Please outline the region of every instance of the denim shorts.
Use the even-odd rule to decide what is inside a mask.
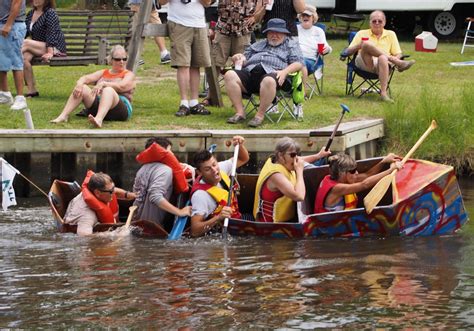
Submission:
[[[23,70],[23,59],[21,50],[23,42],[26,32],[26,27],[25,23],[21,22],[17,22],[13,24],[11,31],[6,38],[0,35],[0,71],[6,72],[12,70],[19,71]],[[0,24],[0,31],[3,27],[3,24]]]

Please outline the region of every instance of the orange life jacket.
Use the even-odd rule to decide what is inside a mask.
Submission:
[[[112,224],[117,222],[118,218],[119,207],[115,193],[112,194],[112,199],[109,203],[105,203],[101,201],[87,188],[90,178],[94,173],[92,170],[88,170],[85,178],[82,184],[82,194],[85,202],[96,214],[100,223],[105,223]]]
[[[136,160],[141,164],[156,162],[162,163],[168,166],[172,169],[173,177],[173,181],[174,193],[178,194],[189,190],[184,171],[182,166],[175,156],[172,152],[167,150],[158,144],[154,143],[136,156]]]

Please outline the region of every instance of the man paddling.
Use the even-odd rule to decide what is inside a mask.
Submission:
[[[113,181],[109,175],[101,172],[97,173],[89,171],[83,183],[81,193],[74,198],[69,204],[66,212],[64,218],[65,223],[73,225],[77,225],[77,234],[81,236],[92,235],[94,226],[100,223],[116,223],[118,220],[118,209],[117,198],[131,200],[135,198],[135,194],[116,187]]]
[[[196,168],[198,176],[191,191],[192,216],[191,217],[191,235],[195,237],[203,235],[221,224],[224,219],[234,217],[240,218],[240,214],[237,203],[237,199],[233,196],[230,206],[227,206],[228,194],[231,189],[229,175],[232,170],[232,158],[224,161],[218,162],[212,153],[207,150],[203,150],[194,155],[194,164]],[[244,165],[248,162],[249,158],[248,152],[244,145],[245,139],[240,136],[234,136],[232,139],[233,146],[240,145],[238,156],[237,167]]]

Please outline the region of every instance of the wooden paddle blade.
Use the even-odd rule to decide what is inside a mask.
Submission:
[[[379,181],[366,196],[364,199],[364,205],[368,214],[370,214],[375,207],[380,201],[383,197],[392,183],[392,179],[396,176],[397,170],[394,170],[393,172],[387,175],[380,180]]]
[[[137,206],[133,205],[129,207],[129,212],[128,217],[125,224],[125,228],[128,228],[130,225],[134,213],[137,208]]]

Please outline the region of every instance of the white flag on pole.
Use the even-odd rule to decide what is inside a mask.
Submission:
[[[2,158],[0,156],[1,168],[2,195],[2,207],[5,212],[9,206],[16,205],[16,198],[13,186],[13,182],[15,175],[21,173]]]

